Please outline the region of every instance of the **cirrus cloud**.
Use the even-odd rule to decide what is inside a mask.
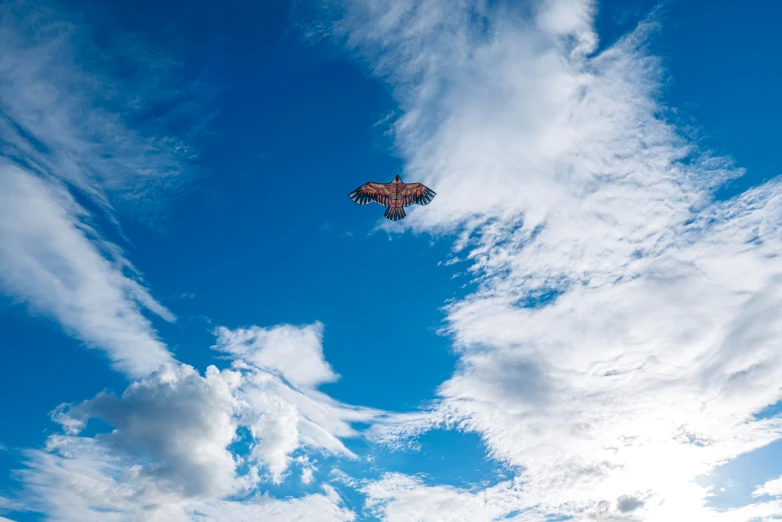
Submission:
[[[122,236],[117,207],[131,209],[136,217],[144,220],[158,212],[150,195],[179,186],[193,177],[191,133],[183,137],[166,131],[172,115],[161,116],[156,125],[130,127],[129,120],[143,120],[150,107],[165,99],[172,107],[199,106],[201,95],[191,89],[173,89],[176,66],[170,59],[152,54],[136,40],[101,47],[94,43],[89,26],[74,19],[73,14],[48,3],[10,1],[0,5],[0,243],[0,289],[35,312],[53,318],[71,335],[108,355],[117,370],[138,378],[173,360],[145,314],[149,312],[167,321],[175,321],[174,315],[155,300],[117,242],[106,238],[111,234]],[[206,119],[202,111],[178,111],[178,118],[190,118],[193,128],[199,129]],[[115,69],[120,61],[137,74],[118,74]]]
[[[393,88],[403,112],[391,127],[409,176],[421,179],[441,194],[440,202],[412,215],[406,223],[412,230],[460,234],[454,250],[471,262],[470,271],[479,289],[446,306],[448,328],[461,359],[456,373],[439,388],[440,401],[428,420],[406,414],[377,435],[384,442],[416,434],[428,426],[449,425],[481,434],[492,456],[514,468],[521,483],[516,499],[498,514],[487,506],[480,516],[534,521],[550,515],[605,520],[738,520],[750,513],[772,513],[777,504],[765,503],[719,514],[704,504],[709,491],[694,479],[744,452],[766,445],[782,436],[780,418],[754,420],[753,414],[779,400],[782,365],[779,354],[782,267],[780,238],[782,185],[774,180],[723,201],[714,199],[715,188],[744,173],[727,159],[698,150],[668,119],[661,97],[664,69],[646,45],[660,28],[653,16],[641,22],[635,30],[599,52],[593,22],[596,4],[586,0],[543,0],[522,8],[507,3],[342,1],[330,31]],[[387,494],[379,512],[390,520],[400,512],[408,519],[437,520],[437,511],[422,486],[411,484],[403,492]],[[627,498],[644,499],[629,511]]]

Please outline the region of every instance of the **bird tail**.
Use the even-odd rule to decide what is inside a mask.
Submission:
[[[400,220],[406,217],[406,214],[403,208],[399,207],[388,207],[384,215],[388,219],[394,221]]]

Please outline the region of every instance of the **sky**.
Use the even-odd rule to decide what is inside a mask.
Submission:
[[[0,9],[0,521],[135,521],[644,522],[649,521],[762,522],[782,519],[782,164],[778,156],[780,8],[767,2],[607,0],[289,0],[202,2],[8,0]],[[356,206],[346,195],[366,181],[389,182],[396,174],[438,192],[429,206],[412,206],[403,221],[386,221],[380,205]]]

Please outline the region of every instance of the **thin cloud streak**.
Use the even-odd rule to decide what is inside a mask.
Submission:
[[[86,213],[62,185],[45,181],[12,165],[0,163],[0,241],[3,245],[0,255],[0,283],[5,292],[30,305],[36,311],[52,316],[69,332],[91,347],[104,349],[116,368],[131,375],[143,375],[171,362],[172,358],[166,348],[157,338],[149,321],[141,313],[142,306],[153,310],[169,321],[173,319],[171,313],[157,303],[138,282],[123,272],[123,260],[112,261],[104,255],[90,236],[95,237],[94,232],[84,221]]]
[[[171,90],[174,64],[145,50],[139,42],[130,40],[101,49],[92,42],[89,28],[71,21],[69,14],[48,3],[10,1],[0,6],[0,175],[2,206],[0,210],[0,289],[33,311],[56,320],[66,331],[90,347],[105,351],[116,370],[139,378],[174,360],[157,335],[147,313],[172,322],[176,317],[153,297],[120,246],[106,237],[110,233],[122,235],[117,208],[132,209],[137,218],[147,220],[158,211],[153,194],[179,186],[193,176],[188,161],[194,156],[187,138],[165,134],[165,125],[174,116],[166,114],[155,128],[132,129],[124,123],[131,118],[141,119],[149,105],[164,99],[175,106],[185,101],[187,89]],[[119,77],[111,71],[118,59],[136,66],[139,74]],[[198,129],[199,110],[175,116],[192,119]]]

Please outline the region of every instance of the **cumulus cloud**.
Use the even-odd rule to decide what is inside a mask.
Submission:
[[[714,189],[743,173],[728,160],[700,151],[666,120],[660,90],[664,72],[660,61],[648,53],[647,44],[660,28],[653,18],[642,21],[634,31],[598,53],[593,23],[595,3],[584,0],[544,0],[527,9],[504,3],[358,0],[339,4],[338,21],[329,29],[391,86],[404,112],[391,125],[409,177],[423,180],[442,196],[424,211],[412,212],[405,225],[419,231],[459,233],[454,250],[471,262],[470,272],[480,288],[446,307],[450,332],[461,358],[457,372],[439,388],[440,401],[428,425],[451,425],[481,434],[493,457],[513,466],[523,484],[504,516],[521,509],[518,520],[537,520],[547,516],[590,517],[601,520],[740,519],[748,513],[772,513],[772,502],[720,513],[703,505],[708,492],[693,479],[741,453],[766,445],[782,435],[781,419],[754,420],[752,414],[780,399],[781,362],[778,347],[780,337],[782,185],[774,180],[724,201],[714,200]],[[426,420],[402,416],[386,435],[414,434],[427,427]],[[437,520],[436,510],[423,500],[404,513],[408,520]],[[385,517],[400,505],[419,486],[408,486],[383,504]],[[645,499],[628,512],[628,498]]]
[[[181,365],[154,373],[143,380],[131,384],[120,397],[103,392],[94,398],[72,407],[61,408],[54,416],[74,435],[91,419],[101,419],[114,427],[112,432],[95,437],[99,442],[115,452],[150,459],[150,464],[140,469],[141,473],[165,488],[184,497],[214,498],[234,493],[246,484],[236,479],[237,460],[226,448],[236,437],[237,421],[234,412],[240,407],[234,393],[240,384],[241,376],[228,370],[221,372],[211,365],[203,377],[190,366]]]
[[[354,458],[341,439],[363,436],[352,423],[372,423],[382,412],[342,404],[312,388],[328,376],[321,343],[323,325],[318,324],[295,327],[290,325],[232,330],[220,328],[216,348],[231,355],[232,367],[221,371],[210,365],[203,376],[188,364],[170,365],[130,384],[120,397],[106,392],[76,405],[63,404],[53,412],[53,419],[63,426],[64,432],[50,437],[44,450],[27,451],[27,466],[20,472],[25,506],[60,520],[102,520],[104,512],[116,513],[116,520],[247,520],[260,517],[265,520],[353,520],[353,514],[341,505],[340,497],[324,483],[325,492],[289,501],[279,501],[258,494],[268,482],[281,483],[294,461],[300,466],[302,484],[313,484],[315,467],[309,456],[318,453]],[[298,355],[303,365],[289,374],[278,369],[287,367],[276,359],[281,346]],[[98,427],[96,435],[86,435],[97,420],[112,427],[108,432]],[[294,388],[293,381],[313,386],[302,389]]]
[[[342,506],[340,498],[332,489],[324,488],[324,492],[287,500],[275,499],[265,495],[254,495],[237,500],[202,497],[184,497],[167,490],[161,490],[157,481],[139,472],[138,460],[124,458],[93,439],[77,437],[62,437],[51,442],[46,451],[29,451],[28,468],[23,471],[22,477],[25,482],[30,508],[46,514],[47,520],[60,521],[82,520],[87,522],[141,520],[165,522],[266,520],[271,521],[313,521],[339,522],[354,520],[354,515]]]
[[[638,498],[631,496],[623,495],[617,499],[617,509],[622,513],[628,513],[634,511],[643,506],[644,501]]]
[[[244,407],[241,412],[242,422],[248,426],[257,441],[252,448],[252,457],[265,464],[276,482],[281,481],[283,472],[289,468],[293,451],[301,446],[351,458],[357,457],[339,439],[359,437],[352,424],[357,422],[370,423],[383,416],[383,412],[368,408],[349,406],[334,400],[316,389],[321,384],[334,381],[338,378],[324,358],[322,345],[323,325],[317,323],[300,327],[284,325],[266,329],[257,327],[233,330],[223,328],[217,329],[218,341],[214,349],[230,354],[234,359],[232,367],[243,374],[244,381],[238,393]]]

